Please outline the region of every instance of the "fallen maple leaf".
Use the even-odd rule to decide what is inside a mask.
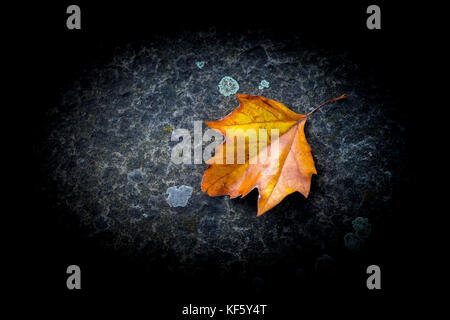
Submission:
[[[304,128],[307,118],[322,106],[332,102],[347,98],[345,94],[335,98],[331,99],[320,105],[306,115],[295,113],[279,102],[259,96],[245,95],[236,95],[241,105],[222,120],[206,122],[209,127],[216,130],[225,135],[225,142],[217,148],[215,156],[205,162],[210,165],[206,170],[202,182],[202,190],[211,196],[229,195],[232,199],[240,195],[243,197],[256,187],[259,191],[257,216],[261,215],[280,203],[284,197],[296,191],[302,193],[306,198],[309,194],[312,174],[317,174],[311,152],[304,133]],[[234,143],[235,137],[245,139],[244,158],[239,161],[238,154],[239,144]],[[258,133],[256,139],[249,139],[247,132],[252,129]],[[280,136],[272,141],[272,132],[277,129]],[[250,150],[257,145],[259,146],[258,154],[251,154]],[[228,151],[232,156],[230,161],[225,159]],[[260,143],[265,139],[267,139],[267,147]],[[261,134],[267,130],[268,134]]]

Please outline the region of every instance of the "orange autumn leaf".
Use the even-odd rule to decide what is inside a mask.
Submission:
[[[257,216],[261,215],[280,203],[287,195],[297,191],[308,197],[310,189],[312,175],[317,173],[311,153],[311,149],[305,137],[304,128],[308,116],[324,105],[348,97],[344,95],[331,99],[317,107],[307,115],[295,113],[279,102],[259,96],[245,95],[236,95],[241,105],[222,120],[206,122],[209,127],[218,131],[225,136],[225,142],[216,149],[215,156],[205,162],[210,165],[205,172],[202,183],[202,190],[211,196],[217,196],[228,195],[232,198],[246,195],[254,188],[258,188],[259,192]]]

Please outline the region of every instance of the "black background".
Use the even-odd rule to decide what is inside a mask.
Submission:
[[[416,243],[416,237],[412,228],[425,206],[411,199],[420,199],[415,164],[420,161],[414,154],[414,146],[424,142],[415,129],[422,121],[413,115],[421,113],[421,105],[414,96],[418,91],[414,82],[422,67],[418,42],[423,32],[418,13],[405,4],[377,1],[382,10],[382,30],[366,29],[366,8],[373,2],[343,3],[316,1],[312,4],[301,1],[237,2],[132,2],[111,3],[104,1],[61,1],[55,4],[37,3],[12,10],[16,22],[10,25],[11,36],[20,29],[24,35],[14,38],[13,54],[21,58],[17,74],[28,89],[19,89],[21,100],[19,111],[22,121],[18,135],[20,143],[16,150],[19,157],[17,161],[29,182],[25,192],[14,192],[8,202],[19,204],[19,229],[14,238],[21,246],[13,250],[16,255],[10,264],[19,275],[12,277],[18,301],[29,301],[33,307],[48,311],[55,311],[62,307],[71,312],[94,310],[107,313],[122,308],[129,312],[144,311],[144,317],[161,319],[180,317],[181,305],[267,304],[269,316],[282,319],[287,314],[300,316],[311,309],[319,318],[322,313],[342,311],[349,316],[360,316],[378,311],[384,313],[387,307],[396,307],[401,311],[411,310],[411,299],[421,294],[421,277],[415,273],[424,248]],[[282,273],[275,280],[279,284],[267,289],[264,296],[254,294],[249,284],[234,283],[232,279],[213,285],[206,279],[187,280],[168,274],[164,266],[149,266],[141,261],[99,247],[68,226],[71,222],[58,220],[59,213],[51,210],[51,205],[38,191],[40,186],[39,159],[35,157],[33,151],[45,131],[43,116],[46,110],[57,102],[58,95],[73,79],[80,68],[94,64],[97,58],[111,54],[114,46],[162,34],[174,34],[178,32],[203,30],[213,26],[219,30],[238,32],[247,29],[265,29],[274,37],[288,31],[298,33],[320,47],[346,49],[363,70],[389,87],[403,103],[398,105],[398,114],[392,115],[407,122],[409,159],[405,164],[409,176],[397,203],[398,214],[392,225],[382,226],[384,231],[354,264],[349,256],[349,267],[339,279],[311,279],[299,290],[284,280]],[[382,290],[368,291],[365,285],[365,265],[379,264],[382,271]],[[66,289],[66,267],[72,264],[80,265],[82,272],[82,291]],[[66,29],[66,7],[71,4],[79,4],[82,14],[82,30]],[[13,188],[23,188],[23,181]]]

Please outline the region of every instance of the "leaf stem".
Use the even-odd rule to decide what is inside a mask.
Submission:
[[[334,98],[331,99],[321,104],[314,109],[305,116],[306,117],[307,117],[316,111],[320,108],[325,105],[339,100],[346,99],[348,96],[346,94],[342,94],[341,96]]]

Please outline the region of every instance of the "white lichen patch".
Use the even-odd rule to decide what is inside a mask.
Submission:
[[[200,69],[202,69],[204,67],[205,63],[204,61],[199,61],[195,62],[196,66]]]
[[[260,83],[258,88],[260,89],[258,90],[263,90],[265,88],[269,88],[270,84],[268,81],[264,80],[263,79]]]
[[[184,207],[187,205],[188,201],[192,194],[193,190],[193,188],[189,186],[183,185],[179,187],[169,187],[167,190],[168,196],[167,201],[171,207]]]
[[[219,91],[222,95],[227,96],[229,96],[236,93],[239,89],[239,85],[237,81],[231,77],[227,76],[226,76],[221,79],[221,80],[218,85]]]

